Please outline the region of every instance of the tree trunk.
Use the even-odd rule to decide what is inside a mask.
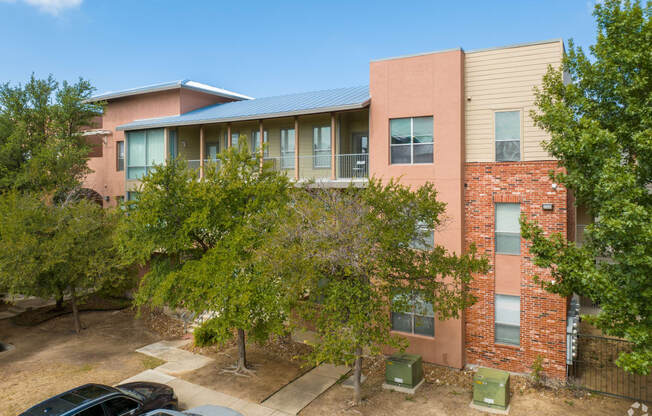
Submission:
[[[78,308],[76,293],[74,288],[72,288],[71,293],[71,301],[73,316],[74,324],[76,333],[79,334],[81,331],[81,325]]]
[[[361,386],[362,364],[363,359],[362,354],[362,347],[358,346],[355,350],[354,376],[354,400],[353,398],[354,405],[359,405],[361,402]]]
[[[63,303],[64,301],[63,296],[57,296],[56,299],[55,309],[57,310],[61,310],[63,307]]]
[[[238,342],[238,356],[237,369],[242,370],[247,368],[246,355],[245,337],[245,333],[243,329],[237,328]]]

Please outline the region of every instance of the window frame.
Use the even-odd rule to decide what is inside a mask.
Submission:
[[[422,116],[398,117],[389,119],[388,125],[389,139],[389,165],[430,165],[434,164],[434,138],[435,134],[434,123],[434,115],[424,115]],[[416,146],[424,145],[428,145],[432,146],[432,161],[428,162],[414,162],[414,149],[415,145],[414,138],[414,120],[419,118],[431,118],[432,127],[432,141],[429,143],[417,143]],[[410,144],[392,144],[392,132],[391,125],[393,120],[400,120],[404,119],[410,119]],[[410,145],[410,162],[392,163],[392,148],[406,147]]]
[[[121,140],[116,142],[116,171],[125,171],[126,160],[125,145],[125,140]],[[120,150],[122,147],[122,153]],[[122,164],[120,163],[122,160]]]
[[[256,154],[259,153],[259,148],[257,148],[256,143],[258,137],[261,131],[254,129],[253,128],[251,138],[251,146],[252,154]],[[269,157],[268,134],[268,130],[264,128],[263,135],[263,147],[264,145],[263,157]]]
[[[492,128],[493,132],[492,134],[493,138],[494,162],[501,163],[518,162],[522,162],[524,158],[523,150],[524,146],[523,144],[524,138],[524,108],[506,108],[504,109],[496,109],[492,110]],[[496,113],[504,113],[506,112],[518,112],[519,114],[519,159],[518,161],[507,161],[497,160],[497,142],[502,141],[511,141],[516,142],[516,140],[497,140],[496,133]]]
[[[519,209],[519,219],[522,213],[520,203],[500,203],[496,202],[498,203],[494,203],[494,250],[495,254],[502,255],[507,255],[520,256],[522,252],[521,241],[520,223],[519,226],[519,232],[517,233],[505,231],[498,231],[497,227],[498,221],[498,206],[505,205],[518,205]],[[499,244],[498,243],[499,236],[515,236],[518,235],[519,247],[518,253],[510,252],[499,251],[498,248]]]
[[[331,125],[313,125],[313,138],[312,142],[313,146],[313,169],[330,169],[331,167],[332,151],[333,153],[331,137],[332,136]],[[324,139],[322,135],[324,129],[328,128],[329,132],[327,139],[328,146],[328,150],[322,149],[317,150],[317,138],[323,145]],[[327,160],[327,163],[323,164],[317,163],[318,157],[316,156],[321,156],[318,160]],[[322,153],[327,152],[328,158],[324,158]],[[314,135],[318,131],[318,137]],[[322,152],[318,155],[317,151]]]
[[[409,302],[411,306],[411,312],[406,312],[394,311],[390,304],[390,315],[391,331],[402,334],[412,336],[429,338],[434,339],[436,334],[435,323],[436,323],[434,310],[432,316],[428,315],[424,315],[416,313],[416,301],[419,300],[423,303],[428,303],[432,309],[433,305],[425,301],[421,296],[420,291],[412,294]],[[415,332],[415,317],[432,318],[433,322],[432,329],[432,335],[428,335],[420,334]],[[398,314],[409,315],[411,324],[411,332],[395,329],[393,319],[395,313]],[[393,298],[391,303],[393,304]]]
[[[512,346],[516,347],[520,347],[521,325],[520,326],[521,321],[520,317],[522,309],[521,306],[521,295],[515,295],[494,293],[494,342],[495,344]],[[498,315],[498,296],[503,297],[518,298],[519,306],[518,314],[519,320],[518,326],[512,323],[503,322],[499,322],[497,317]],[[514,343],[504,339],[499,340],[497,336],[498,330],[498,326],[516,328],[518,328],[518,341]]]
[[[148,175],[150,170],[157,165],[149,164],[148,148],[149,134],[154,131],[162,131],[163,133],[162,138],[163,142],[163,146],[165,146],[166,137],[164,128],[154,128],[152,129],[146,129],[136,130],[130,131],[125,134],[127,140],[124,141],[126,142],[125,147],[126,151],[125,155],[126,180],[141,180],[142,177]],[[144,132],[145,165],[129,165],[129,152],[128,137],[130,133],[135,133],[138,132]],[[131,168],[143,168],[144,172],[142,176],[138,177],[130,177],[129,170]],[[163,164],[167,160],[167,156],[164,151],[164,157]]]
[[[296,137],[296,133],[294,128],[282,128],[279,130],[280,138],[280,169],[295,169]],[[290,137],[289,132],[292,131],[294,140],[292,143],[292,152],[291,150],[292,157],[287,156],[285,155],[291,153],[287,150],[284,150],[283,139],[284,141],[284,132],[287,143],[289,143],[289,139]]]

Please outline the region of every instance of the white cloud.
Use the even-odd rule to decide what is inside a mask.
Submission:
[[[56,16],[63,10],[67,8],[76,7],[80,5],[83,0],[20,0],[32,6],[37,7],[40,11],[51,14]],[[0,1],[5,2],[13,3],[17,0],[0,0]]]

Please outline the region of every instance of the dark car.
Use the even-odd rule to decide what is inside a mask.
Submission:
[[[148,411],[161,408],[177,409],[178,401],[172,388],[163,384],[144,382],[134,382],[113,387],[97,384],[87,384],[68,391],[46,400],[23,412],[20,416],[135,416],[147,413]]]

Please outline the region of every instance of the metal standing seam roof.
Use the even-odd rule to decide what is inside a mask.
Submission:
[[[181,115],[138,120],[117,127],[118,130],[131,130],[160,127],[191,125],[210,123],[282,117],[333,111],[363,108],[370,103],[369,86],[361,86],[300,93],[217,104],[201,108]]]
[[[186,79],[182,80],[178,80],[148,85],[140,87],[116,91],[111,91],[92,96],[92,97],[86,101],[90,102],[113,99],[146,93],[164,91],[173,89],[182,88],[193,90],[228,98],[249,100],[253,98],[248,96],[231,91],[209,85]]]

